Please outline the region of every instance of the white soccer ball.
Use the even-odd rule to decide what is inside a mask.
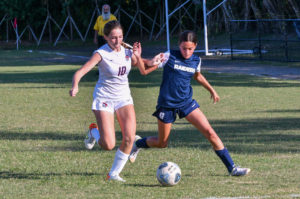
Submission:
[[[158,181],[164,186],[173,186],[177,184],[180,181],[181,177],[181,170],[178,165],[172,162],[164,162],[158,167],[156,175]]]

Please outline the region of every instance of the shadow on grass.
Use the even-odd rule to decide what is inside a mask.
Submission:
[[[65,134],[58,132],[42,132],[32,133],[24,132],[26,133],[15,132],[5,131],[1,131],[0,135],[1,135],[0,141],[1,140],[71,140],[69,141],[76,140],[83,140],[85,136],[83,133],[82,135],[76,134]]]
[[[0,67],[4,66],[5,67],[18,67],[37,66],[41,66],[60,65],[82,65],[89,59],[87,58],[73,58],[57,56],[55,56],[48,58],[44,57],[38,58],[40,57],[19,57],[17,58],[12,62],[6,59],[4,60],[0,63]]]
[[[3,66],[7,67],[8,66],[12,67],[33,66],[38,66],[61,65],[67,65],[71,64],[82,65],[88,60],[94,50],[95,49],[89,48],[87,49],[80,49],[83,51],[88,51],[89,53],[86,52],[82,53],[75,53],[75,55],[72,54],[73,49],[70,51],[65,51],[57,49],[47,50],[33,50],[31,53],[27,50],[22,50],[18,51],[12,50],[2,50],[0,53],[0,67]]]
[[[295,153],[300,153],[300,133],[296,134],[295,131],[299,132],[300,128],[299,118],[275,118],[273,119],[260,119],[238,120],[234,121],[222,120],[216,120],[211,122],[213,127],[227,147],[232,151],[239,153],[245,153],[247,154],[265,152],[273,152],[284,153],[288,152]],[[200,148],[211,148],[210,144],[206,140],[199,132],[198,135],[193,134],[196,130],[185,131],[181,132],[183,130],[176,130],[173,136],[174,137],[175,145],[179,144],[183,146],[195,147],[200,144]],[[179,143],[179,139],[182,139],[181,143]],[[194,141],[199,139],[199,143]],[[184,134],[184,140],[182,138]]]
[[[293,118],[255,119],[235,120],[212,120],[211,124],[226,146],[231,151],[238,153],[248,154],[265,152],[288,153],[300,153],[300,134],[298,133],[300,130],[299,118],[295,117]],[[57,146],[43,148],[43,150],[50,151],[78,151],[85,150],[82,142],[85,136],[80,134],[67,134],[58,132],[21,133],[17,132],[3,131],[1,134],[0,140],[49,140],[55,141],[59,140],[72,141],[78,141],[80,142],[75,142],[70,146],[65,145],[61,147]],[[185,122],[183,123],[175,123],[170,136],[169,143],[169,147],[200,148],[206,150],[210,150],[211,146],[201,133],[190,124]],[[157,131],[139,131],[136,133],[143,137],[148,136],[157,136]],[[117,146],[119,145],[122,138],[120,132],[116,132]]]
[[[203,74],[206,78],[213,86],[228,87],[252,87],[267,88],[288,87],[300,87],[300,83],[299,81],[287,82],[282,80],[265,78],[247,75],[242,75],[234,74],[236,75],[228,74],[217,74],[204,72]],[[200,85],[194,81],[191,83],[194,85]]]
[[[162,185],[156,184],[131,184],[125,183],[127,184],[123,184],[126,186],[133,187],[151,187],[149,188],[156,187],[162,187]]]
[[[20,73],[4,73],[0,74],[0,82],[3,83],[58,83],[56,84],[65,83],[70,83],[72,82],[72,78],[76,70],[75,68],[71,70],[64,70],[48,72],[40,72],[26,73],[28,72]],[[95,82],[96,84],[97,78],[98,77],[91,72],[89,74],[84,77],[83,76],[82,82]]]
[[[300,114],[300,109],[288,109],[290,110],[284,109],[286,110],[272,110],[264,111],[262,112],[275,113],[298,113],[299,112]]]
[[[63,132],[38,132],[34,133],[28,132],[20,132],[4,131],[0,131],[0,140],[18,140],[22,141],[31,140],[54,141],[57,143],[57,141],[68,141],[68,143],[56,144],[53,146],[49,145],[45,146],[37,146],[36,148],[32,148],[32,146],[30,149],[22,148],[15,149],[16,152],[20,152],[43,151],[51,152],[64,151],[76,152],[81,151],[87,151],[84,145],[84,140],[86,136],[86,134],[85,133],[75,134],[67,134]],[[113,150],[116,150],[120,143],[122,139],[121,132],[117,131],[116,132],[116,138],[118,142]],[[94,153],[98,153],[100,149],[102,151],[101,147],[96,144],[94,148],[92,150],[88,150],[89,152]],[[5,151],[7,150],[2,150],[2,152],[7,152]]]
[[[102,175],[104,174],[96,173],[92,173],[84,172],[80,173],[76,172],[64,173],[51,173],[53,172],[47,173],[29,173],[15,172],[7,171],[3,171],[1,172],[0,173],[0,179],[30,179],[35,180],[48,178],[56,176],[93,176],[97,176]]]
[[[211,123],[213,127],[227,148],[236,153],[250,154],[255,153],[273,152],[280,153],[300,153],[300,133],[294,133],[300,131],[300,124],[299,122],[300,118],[295,117],[293,118],[285,118],[263,119],[228,120],[212,120]],[[184,120],[184,122],[176,122],[173,126],[169,140],[169,147],[199,148],[207,150],[212,148],[210,144],[203,135],[190,124]],[[136,132],[141,136],[156,136],[158,132],[151,132]]]
[[[276,87],[274,88],[281,87],[300,87],[300,82],[296,81],[292,82],[288,82],[280,80],[274,80],[245,75],[218,74],[214,73],[208,73],[204,72],[203,74],[207,79],[213,86],[228,87],[254,87],[269,88]],[[160,86],[162,79],[162,73],[163,73],[162,69],[157,70],[153,72],[146,76],[142,76],[137,69],[134,69],[130,72],[129,79],[131,87],[143,88],[145,87]],[[193,80],[191,82],[193,86],[200,84]]]
[[[300,87],[300,82],[296,81],[290,82],[278,80],[273,80],[251,76],[243,75],[230,75],[222,74],[204,73],[204,75],[213,86],[232,87],[260,87],[264,88],[279,87]],[[67,83],[71,83],[73,75],[77,68],[69,70],[65,70],[42,72],[28,72],[24,71],[20,72],[14,72],[4,73],[0,74],[0,82],[3,83],[54,83],[58,84]],[[137,68],[133,68],[129,75],[129,82],[131,87],[141,88],[154,87],[159,87],[161,83],[162,73],[162,69],[157,70],[146,76],[142,76]],[[81,82],[90,82],[94,85],[98,79],[98,72],[96,68],[94,70],[89,72],[87,75],[82,78]],[[192,85],[199,85],[196,81],[192,80]]]

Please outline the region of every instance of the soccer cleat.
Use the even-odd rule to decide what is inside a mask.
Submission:
[[[96,123],[92,123],[89,125],[89,129],[86,137],[84,140],[85,145],[86,149],[91,150],[94,146],[96,142],[95,138],[92,135],[91,131],[92,129],[97,128],[98,130],[98,127]]]
[[[108,173],[106,179],[108,181],[113,181],[126,182],[126,181],[119,176],[120,175],[110,176]]]
[[[129,161],[132,163],[134,163],[138,154],[141,149],[142,148],[138,148],[136,145],[136,141],[140,139],[143,139],[138,135],[135,136],[135,141],[132,148],[131,152],[129,156]]]
[[[252,169],[246,168],[241,168],[237,166],[235,166],[231,172],[230,175],[233,176],[243,176],[248,174],[251,170]]]

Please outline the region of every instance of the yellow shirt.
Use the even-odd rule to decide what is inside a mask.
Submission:
[[[111,14],[109,19],[107,20],[103,20],[103,19],[102,15],[98,16],[98,17],[94,26],[94,30],[98,31],[98,35],[102,36],[104,35],[103,30],[106,23],[110,21],[117,20],[115,16]]]

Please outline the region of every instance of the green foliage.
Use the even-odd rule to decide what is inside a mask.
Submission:
[[[0,0],[0,19],[7,13],[10,21],[16,16],[18,19],[19,30],[23,30],[27,25],[31,26],[38,36],[41,31],[47,15],[47,9],[56,22],[61,26],[64,24],[69,11],[75,22],[82,34],[86,31],[91,19],[92,14],[95,8],[95,0],[5,0]],[[299,1],[295,1],[295,6],[293,7],[290,1],[286,0],[268,5],[268,7],[273,9],[274,14],[266,7],[267,3],[272,1],[250,0],[255,3],[256,8],[253,7],[249,0],[245,1],[232,0],[225,2],[226,8],[221,6],[208,16],[208,27],[209,35],[223,33],[224,31],[229,32],[228,20],[233,19],[256,19],[257,16],[253,13],[257,11],[262,18],[271,18],[275,15],[279,18],[297,18],[296,11],[300,6]],[[142,11],[153,19],[157,10],[159,13],[156,21],[161,27],[164,23],[165,15],[164,0],[143,1],[141,0],[117,0],[113,1],[105,0],[96,0],[100,10],[103,3],[108,3],[111,7],[112,12],[116,11],[119,7],[126,11],[131,17],[135,16],[137,9],[137,1]],[[175,35],[183,29],[191,29],[197,31],[201,30],[203,26],[202,0],[193,0],[186,4],[187,14],[185,14],[185,9],[181,9],[175,13],[170,19],[169,23],[171,31],[176,26],[172,34]],[[125,14],[121,12],[120,20],[126,32],[133,20]],[[152,30],[153,22],[143,15],[141,17],[142,23],[148,30],[147,36],[150,35],[150,31]],[[174,1],[168,0],[169,12],[173,11],[177,7],[185,1]],[[211,10],[224,0],[208,0],[207,3],[207,11]],[[140,34],[140,26],[134,23],[130,32],[130,36],[136,36]],[[56,26],[52,24],[52,36],[57,36],[59,30]],[[153,34],[157,34],[162,28],[154,26]],[[9,37],[16,37],[10,26]],[[70,32],[70,27],[68,24],[65,28],[66,35]],[[45,37],[51,34],[46,30]],[[3,33],[4,26],[2,26],[0,32]],[[90,39],[93,31],[89,31]],[[0,39],[5,37],[0,34]],[[194,20],[190,19],[191,16]],[[76,32],[74,35],[77,36]]]
[[[3,11],[9,15],[10,19],[12,19],[16,17],[20,20],[24,20],[27,24],[32,24],[37,22],[40,20],[35,20],[44,15],[45,9],[43,6],[42,1],[34,0],[28,0],[24,1],[16,0],[3,0],[1,1],[0,2],[0,6]]]

